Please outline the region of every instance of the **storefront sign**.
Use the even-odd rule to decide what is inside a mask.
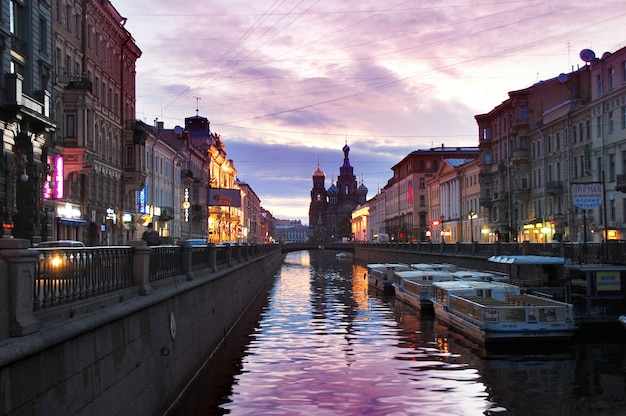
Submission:
[[[581,209],[586,210],[594,209],[602,204],[602,183],[582,183],[576,184],[575,182],[572,186],[572,190],[573,202],[575,206]]]

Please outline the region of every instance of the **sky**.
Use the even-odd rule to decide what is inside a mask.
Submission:
[[[240,180],[249,184],[260,199],[262,206],[279,219],[298,219],[307,224],[313,173],[319,165],[326,175],[326,188],[336,180],[343,162],[343,145],[349,144],[351,164],[358,183],[367,186],[369,200],[393,177],[392,167],[414,150],[442,146],[478,146],[478,130],[474,116],[488,112],[508,98],[508,92],[522,89],[586,65],[578,56],[583,49],[592,49],[597,56],[626,47],[626,10],[622,0],[538,0],[391,0],[387,1],[357,0],[176,0],[111,0],[143,54],[137,62],[137,118],[151,124],[162,120],[166,129],[184,125],[184,118],[198,114],[209,119],[211,131],[220,134]]]

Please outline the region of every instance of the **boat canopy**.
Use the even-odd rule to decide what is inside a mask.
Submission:
[[[535,255],[501,255],[497,256],[493,256],[488,259],[489,261],[497,263],[511,264],[522,265],[520,264],[539,265],[563,265],[565,261],[562,257],[541,256]]]

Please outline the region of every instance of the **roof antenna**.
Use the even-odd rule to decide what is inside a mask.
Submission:
[[[196,99],[196,116],[199,116],[199,107],[198,103],[200,99],[201,101],[201,97],[194,97],[196,96],[192,97]]]

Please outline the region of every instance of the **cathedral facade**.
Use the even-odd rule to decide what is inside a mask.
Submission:
[[[336,183],[331,183],[330,187],[326,188],[325,183],[325,174],[321,169],[318,162],[317,168],[312,175],[313,185],[309,213],[309,236],[310,240],[319,244],[341,240],[345,238],[352,238],[350,221],[351,215],[356,207],[366,202],[368,189],[362,183],[359,187],[349,160],[350,147],[346,144],[343,148],[344,160],[339,172]]]

